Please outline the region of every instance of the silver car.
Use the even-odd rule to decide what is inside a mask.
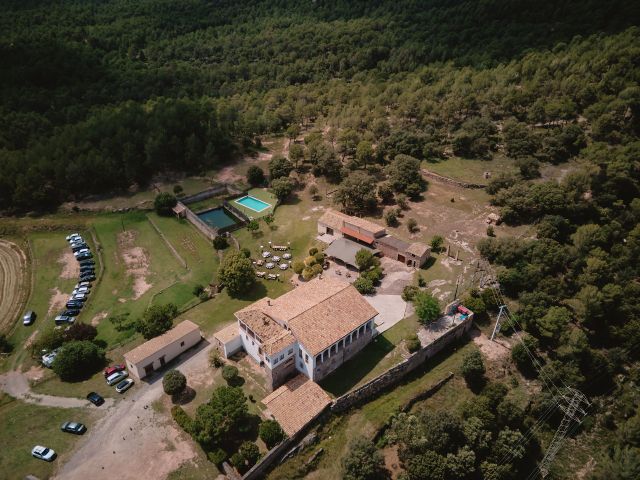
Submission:
[[[118,383],[128,377],[128,372],[126,371],[121,371],[112,374],[106,378],[106,381],[109,386],[112,386]]]

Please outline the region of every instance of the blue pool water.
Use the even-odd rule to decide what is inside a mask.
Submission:
[[[234,201],[239,204],[256,212],[260,212],[270,207],[271,205],[254,197],[250,196],[246,196]]]
[[[206,223],[211,226],[215,228],[220,229],[235,225],[236,221],[229,215],[225,211],[222,207],[218,207],[204,212],[198,213],[197,216]]]

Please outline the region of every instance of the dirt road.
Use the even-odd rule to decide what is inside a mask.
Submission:
[[[133,479],[147,479],[160,480],[165,478],[182,464],[195,458],[197,454],[196,445],[172,420],[169,412],[158,412],[154,410],[153,403],[164,395],[160,375],[149,384],[140,381],[113,406],[106,410],[104,417],[96,423],[83,438],[69,459],[57,472],[56,478],[68,480],[82,479],[103,480],[116,478],[120,480]],[[211,347],[206,341],[193,353],[187,352],[188,357],[177,366],[189,379],[210,372],[211,368],[208,364],[208,353]]]
[[[22,291],[26,286],[27,279],[25,275],[26,269],[26,257],[19,247],[13,243],[4,240],[0,240],[0,333],[8,333],[14,325],[15,321],[19,317],[23,298]]]

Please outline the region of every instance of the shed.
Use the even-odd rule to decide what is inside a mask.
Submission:
[[[179,202],[178,201],[177,205],[172,208],[173,213],[175,214],[177,218],[185,218],[186,216],[186,211],[187,209],[185,205]]]
[[[125,362],[130,373],[141,379],[149,375],[190,348],[196,345],[201,339],[201,333],[198,326],[189,320],[185,320],[163,334],[144,343],[124,354]]]
[[[214,334],[215,339],[218,347],[226,359],[242,348],[242,341],[240,336],[238,323],[234,322]]]
[[[356,261],[356,253],[363,249],[369,251],[375,255],[380,252],[376,250],[355,242],[343,237],[337,239],[327,248],[325,252],[328,257],[336,259],[348,265],[358,268]]]

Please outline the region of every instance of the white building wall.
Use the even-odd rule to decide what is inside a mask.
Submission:
[[[269,366],[272,367],[277,366],[286,361],[290,357],[295,356],[298,349],[298,344],[299,343],[295,342],[284,349],[268,357],[269,361]],[[278,363],[273,363],[276,358],[278,359]],[[280,359],[281,355],[284,358]]]
[[[247,331],[240,329],[240,335],[242,343],[245,350],[255,361],[259,363],[263,361],[260,355],[258,350],[261,346],[257,340],[257,339],[251,337]]]
[[[296,369],[302,373],[309,378],[313,380],[313,372],[315,368],[315,357],[310,354],[302,345],[303,344],[298,343],[298,348],[296,354]]]
[[[244,332],[240,329],[239,335],[228,342],[224,346],[224,353],[225,359],[232,355],[239,350],[243,348],[243,344],[241,336]]]

